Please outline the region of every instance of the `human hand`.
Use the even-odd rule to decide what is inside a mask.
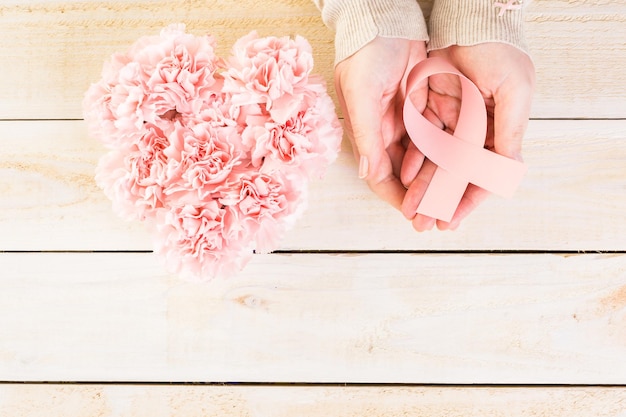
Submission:
[[[400,181],[400,169],[406,150],[404,145],[406,133],[402,119],[402,108],[405,97],[404,87],[408,73],[417,63],[426,58],[426,47],[424,41],[414,41],[398,38],[389,38],[377,37],[353,55],[338,64],[335,69],[335,81],[338,98],[345,120],[345,127],[359,165],[359,177],[366,180],[370,188],[383,200],[400,210],[407,190]],[[426,106],[427,86],[425,86],[412,94],[412,99],[421,112]]]
[[[521,161],[522,140],[527,126],[535,80],[535,70],[530,57],[516,47],[502,43],[485,43],[472,46],[454,46],[430,52],[429,56],[443,57],[476,84],[484,98],[487,109],[488,122],[485,146],[498,154]],[[409,188],[402,204],[402,213],[410,220],[417,231],[431,230],[436,224],[439,230],[456,229],[464,218],[468,216],[489,195],[487,191],[469,183],[453,217],[449,223],[416,213],[417,207],[437,167],[427,159],[410,143],[405,155],[401,171],[401,180]],[[439,74],[429,78],[429,89],[427,106],[423,114],[430,122],[452,134],[456,128],[461,102],[461,85],[457,75]]]

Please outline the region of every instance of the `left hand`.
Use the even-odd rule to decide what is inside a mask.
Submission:
[[[405,153],[403,138],[406,134],[402,118],[402,105],[405,99],[405,85],[408,72],[419,62],[426,58],[426,41],[411,40],[396,38],[376,37],[353,55],[338,64],[335,69],[335,84],[339,101],[345,120],[345,127],[359,165],[359,175],[380,198],[400,210],[407,191],[400,181],[400,172]],[[425,83],[410,95],[419,110],[425,109],[428,90]]]
[[[437,56],[446,59],[474,83],[483,95],[487,109],[488,117],[487,135],[485,147],[501,155],[521,161],[522,140],[527,127],[535,81],[535,69],[529,56],[514,46],[502,43],[485,43],[472,46],[451,46],[443,49],[431,51],[429,56],[433,57]],[[465,218],[488,196],[489,192],[474,185],[469,184],[450,223],[438,220],[416,213],[417,207],[437,167],[420,153],[411,142],[407,151],[402,165],[401,180],[408,189],[402,204],[402,213],[410,220],[417,231],[431,230],[436,224],[439,230],[456,229]],[[461,83],[456,75],[439,74],[429,78],[428,102],[424,115],[428,120],[451,134],[454,132],[460,109],[461,95]]]

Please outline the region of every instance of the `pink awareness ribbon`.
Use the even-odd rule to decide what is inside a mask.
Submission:
[[[404,103],[403,116],[407,134],[419,150],[430,160],[437,165],[435,173],[417,209],[418,213],[448,222],[452,219],[455,211],[469,183],[473,184],[500,196],[511,198],[525,175],[527,168],[524,163],[498,154],[484,148],[486,138],[487,120],[486,108],[482,95],[475,85],[446,60],[435,57],[423,60],[412,69],[407,79],[407,98]],[[462,93],[461,107],[456,129],[452,135],[432,124],[419,112],[408,97],[420,82],[433,75],[442,73],[457,75],[461,81]]]

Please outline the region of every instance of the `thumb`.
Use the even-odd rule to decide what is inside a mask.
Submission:
[[[359,178],[365,179],[372,191],[395,208],[400,209],[406,190],[397,177],[393,174],[393,164],[389,153],[385,147],[382,130],[380,113],[373,113],[363,112],[356,122],[353,115],[351,129],[359,160]]]
[[[382,128],[380,124],[380,115],[375,112],[364,112],[358,117],[351,117],[351,130],[353,142],[356,148],[359,159],[359,178],[367,180],[374,180],[383,172],[387,170],[387,165],[391,168],[391,162],[389,156],[384,148],[384,140],[382,136]],[[357,109],[356,111],[364,109]]]
[[[373,177],[375,173],[379,171],[379,167],[383,162],[379,160],[384,153],[384,142],[382,134],[382,115],[383,111],[380,99],[370,96],[370,91],[363,91],[349,83],[343,84],[342,74],[337,70],[335,82],[336,90],[345,121],[345,127],[354,150],[355,156],[359,162],[359,178],[366,179]]]
[[[348,134],[355,149],[355,155],[359,162],[359,177],[365,180],[374,193],[400,211],[406,189],[402,185],[399,179],[393,175],[393,165],[389,154],[385,148],[385,142],[383,136],[383,107],[381,100],[354,94],[348,89],[337,88],[338,97],[344,114]]]
[[[533,89],[531,84],[524,83],[520,83],[509,81],[501,86],[494,95],[494,144],[495,152],[501,155],[521,161],[522,142],[528,123],[531,106]]]

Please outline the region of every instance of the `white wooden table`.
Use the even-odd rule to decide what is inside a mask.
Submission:
[[[491,198],[455,232],[415,233],[400,214],[378,200],[359,179],[348,145],[325,179],[313,184],[308,212],[286,239],[280,253],[257,256],[239,277],[204,285],[186,283],[166,274],[150,250],[150,240],[140,226],[119,221],[93,179],[93,169],[104,148],[86,136],[80,108],[84,90],[98,78],[103,61],[141,36],[156,33],[170,22],[185,22],[192,32],[215,34],[224,54],[235,39],[255,28],[263,35],[302,34],[314,45],[317,71],[332,81],[332,37],[310,0],[228,0],[110,1],[0,0],[0,416],[151,416],[509,416],[626,417],[626,29],[626,0],[535,0],[527,9],[527,34],[537,69],[538,83],[523,155],[531,170],[513,201]]]

